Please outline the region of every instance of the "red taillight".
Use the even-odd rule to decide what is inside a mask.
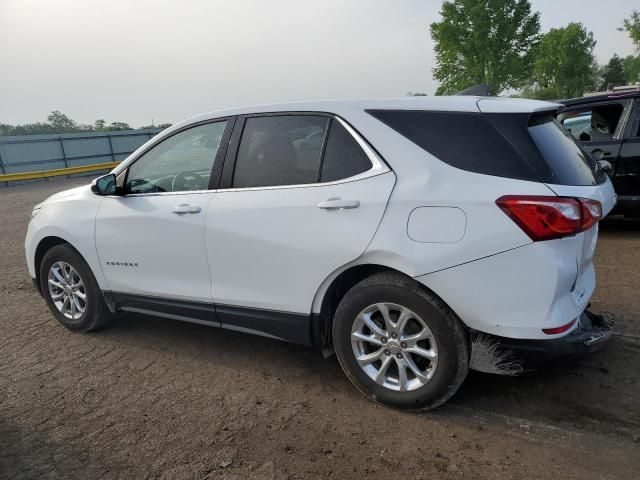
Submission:
[[[564,325],[558,327],[542,329],[542,331],[546,334],[552,335],[557,334],[563,333],[567,331],[575,324],[577,319],[575,319],[570,322]]]
[[[581,202],[582,210],[583,225],[582,230],[586,230],[590,228],[598,222],[602,217],[602,206],[600,202],[594,200],[588,199],[577,199]]]
[[[508,195],[497,199],[496,203],[532,240],[537,241],[547,240],[576,234],[592,227],[602,217],[602,208],[600,202],[589,199],[550,196]]]

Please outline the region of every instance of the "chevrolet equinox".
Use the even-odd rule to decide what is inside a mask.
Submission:
[[[593,259],[599,220],[615,206],[613,186],[598,164],[555,119],[559,104],[525,100],[459,96],[286,104],[228,110],[204,114],[173,125],[134,152],[114,170],[89,185],[55,194],[34,208],[26,237],[28,271],[55,318],[70,330],[88,332],[103,325],[118,312],[133,312],[215,326],[311,346],[329,354],[333,351],[350,381],[369,398],[399,408],[426,409],[440,405],[456,392],[470,369],[509,374],[547,356],[570,356],[595,349],[611,336],[608,325],[586,309],[595,287]]]

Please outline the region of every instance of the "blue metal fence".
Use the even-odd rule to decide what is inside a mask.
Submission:
[[[94,132],[67,134],[45,135],[13,136],[0,137],[0,174],[48,170],[62,168],[83,166],[123,160],[138,147],[157,134],[162,129],[147,129],[107,132]]]

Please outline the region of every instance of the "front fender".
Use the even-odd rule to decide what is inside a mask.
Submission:
[[[40,211],[29,223],[25,243],[26,259],[29,273],[32,278],[37,278],[39,266],[35,264],[37,248],[44,239],[51,237],[57,237],[68,243],[76,249],[88,264],[100,288],[104,290],[108,289],[97,253],[95,241],[95,224],[97,212],[102,199],[84,190],[78,194],[49,201],[42,204]]]

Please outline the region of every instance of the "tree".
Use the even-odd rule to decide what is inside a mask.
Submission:
[[[540,12],[532,13],[529,0],[448,0],[443,3],[441,11],[442,21],[430,24],[431,34],[435,42],[436,65],[433,71],[435,78],[441,82],[436,94],[451,94],[479,83],[488,83],[494,95],[509,89],[520,87],[530,75],[533,56],[533,48],[539,40],[540,22]]]
[[[556,98],[567,98],[581,96],[586,89],[596,88],[596,72],[593,51],[596,43],[592,32],[586,30],[581,23],[571,23],[564,28],[552,29],[544,35],[536,49],[536,58],[534,63],[533,82],[540,91],[554,92]]]
[[[105,126],[106,123],[104,119],[99,119],[94,122],[94,129],[98,131],[102,130],[106,127]]]
[[[112,122],[110,125],[104,128],[105,130],[109,131],[130,130],[131,128],[127,123],[123,122]]]
[[[640,50],[640,12],[635,10],[631,13],[630,18],[623,20],[623,30],[627,31],[632,41],[635,45],[638,50]]]
[[[623,60],[616,54],[614,54],[607,64],[603,67],[601,73],[602,77],[601,90],[607,90],[613,87],[627,84],[627,79],[625,73]]]
[[[630,55],[623,59],[623,67],[625,75],[626,84],[634,84],[640,81],[640,55],[636,56]]]
[[[52,126],[54,130],[61,132],[71,132],[76,130],[76,123],[64,114],[57,110],[52,112],[47,118],[48,122]]]

